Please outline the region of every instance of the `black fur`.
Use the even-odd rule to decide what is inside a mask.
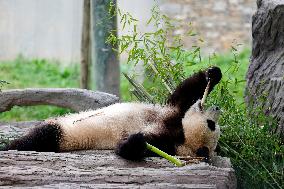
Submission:
[[[140,160],[144,158],[145,157],[146,149],[146,142],[144,137],[142,133],[138,133],[136,134],[130,135],[129,137],[122,140],[118,145],[115,151],[117,155],[129,160]]]
[[[57,125],[45,122],[40,125],[36,127],[28,134],[18,139],[16,139],[9,144],[3,149],[5,150],[9,150],[28,151],[51,152],[58,152],[59,150],[59,144],[62,133],[60,127]]]
[[[156,156],[158,155],[146,149],[146,142],[150,144],[171,155],[175,155],[177,146],[184,143],[185,139],[184,133],[182,125],[182,118],[178,112],[163,121],[164,122],[163,129],[161,129],[160,133],[155,134],[151,133],[147,134],[143,134],[139,133],[131,135],[126,139],[123,139],[119,144],[116,150],[116,154],[117,154],[126,159],[133,160],[140,160],[146,156]]]
[[[196,151],[196,155],[199,157],[204,157],[206,162],[209,161],[209,151],[208,147],[204,147],[206,146],[200,148]]]
[[[210,84],[209,93],[213,89],[216,84],[218,84],[222,77],[222,75],[221,70],[217,67],[211,67],[207,69],[207,70],[196,73],[182,82],[176,89],[168,98],[167,103],[174,106],[178,107],[180,111],[181,115],[184,115],[187,110],[199,99],[201,99],[203,95],[208,82],[210,79]]]
[[[211,120],[207,119],[207,124],[209,128],[211,131],[215,131],[216,127],[215,122]]]

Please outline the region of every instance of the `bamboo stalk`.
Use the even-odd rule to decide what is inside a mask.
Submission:
[[[201,100],[201,107],[203,107],[205,103],[206,99],[207,95],[208,96],[210,85],[210,79],[209,81],[204,92],[203,96]]]
[[[184,163],[180,160],[177,158],[166,153],[151,145],[147,143],[146,142],[147,149],[157,154],[171,162],[177,166],[177,167],[181,167],[185,165],[185,163]]]

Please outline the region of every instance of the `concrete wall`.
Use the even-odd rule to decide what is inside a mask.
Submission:
[[[83,0],[0,0],[0,60],[10,60],[15,58],[20,54],[26,57],[33,58],[45,58],[59,60],[64,63],[77,62],[80,60],[80,44],[82,24],[82,14]],[[129,12],[135,17],[141,20],[139,28],[142,32],[148,29],[145,24],[150,15],[150,10],[154,3],[154,0],[118,0],[118,5],[121,9]],[[124,34],[120,29],[119,34]]]
[[[16,57],[20,54],[25,56],[34,58],[38,57],[42,58],[57,59],[66,62],[70,62],[74,60],[78,60],[79,56],[82,16],[82,0],[0,0],[0,60],[14,59]]]
[[[42,58],[55,59],[65,63],[76,62],[80,61],[80,44],[82,20],[82,12],[83,0],[0,0],[0,61],[5,60],[14,59],[20,54],[30,58]],[[191,21],[206,42],[205,49],[210,52],[215,51],[224,51],[228,50],[234,40],[239,43],[250,44],[251,36],[251,24],[250,20],[255,8],[255,0],[160,0],[159,3],[163,12],[167,14],[171,17],[179,19],[184,24],[184,28],[178,29],[174,32],[181,33],[186,31],[186,23]],[[150,15],[150,9],[155,2],[152,0],[118,0],[118,6],[122,9],[128,11],[141,21],[140,30],[146,31],[150,28],[145,27],[145,24]],[[185,38],[186,47],[191,47],[193,43],[192,38]]]

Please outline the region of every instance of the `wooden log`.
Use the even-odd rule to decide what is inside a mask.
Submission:
[[[229,159],[217,156],[213,157],[211,165],[203,162],[198,164],[193,164],[182,167],[176,167],[165,159],[157,157],[146,158],[145,161],[138,162],[128,161],[116,156],[113,151],[101,150],[90,150],[88,151],[78,151],[70,153],[33,152],[29,151],[22,152],[16,151],[0,151],[0,188],[5,187],[13,187],[28,188],[32,187],[39,188],[76,188],[80,187],[93,188],[189,188],[202,188],[211,189],[215,188],[226,189],[235,189],[237,184],[235,174]],[[16,136],[21,136],[34,126],[38,125],[41,121],[29,121],[27,122],[5,123],[0,123],[0,131],[6,136],[13,138]]]
[[[223,189],[232,188],[236,188],[236,181],[234,171],[231,167],[217,167],[204,163],[194,164],[183,167],[176,167],[162,158],[148,158],[144,161],[140,162],[133,162],[122,159],[118,157],[111,151],[91,151],[71,153],[47,153],[29,152],[5,151],[0,153],[0,186],[27,187],[72,187],[76,188],[82,186],[93,188],[218,188]]]
[[[21,106],[44,105],[52,105],[70,109],[76,111],[76,112],[91,109],[95,109],[109,105],[119,101],[117,96],[101,92],[96,92],[88,90],[83,89],[79,89],[65,88],[64,89],[58,88],[34,88],[32,89],[22,89],[8,90],[0,92],[0,112],[8,111],[14,106]]]

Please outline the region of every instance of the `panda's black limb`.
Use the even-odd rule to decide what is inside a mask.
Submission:
[[[129,137],[122,140],[120,142],[115,150],[116,154],[126,159],[135,161],[142,160],[145,156],[146,150],[146,142],[144,137],[142,133],[136,133],[138,134],[133,134],[129,136]]]
[[[209,92],[213,89],[216,84],[218,84],[222,77],[222,74],[220,68],[216,67],[211,67],[206,70],[202,71],[201,71],[184,80],[175,90],[168,98],[167,103],[174,106],[178,107],[182,115],[199,99],[201,99],[204,93],[206,87],[209,81],[210,81],[210,85]]]
[[[196,155],[199,157],[203,157],[205,162],[209,162],[209,151],[208,147],[202,147],[198,149],[197,148]]]
[[[58,152],[59,150],[59,144],[62,134],[61,130],[59,126],[55,124],[44,122],[42,124],[36,127],[28,134],[24,136],[14,140],[7,145],[3,150],[10,150],[27,151],[48,152]]]
[[[141,160],[145,157],[148,157],[159,156],[148,149],[147,151],[146,142],[150,144],[171,155],[175,155],[176,153],[176,144],[184,142],[184,137],[182,132],[170,131],[165,129],[164,132],[157,134],[150,133],[144,134],[140,132],[140,133],[133,134],[126,138],[120,141],[115,151],[117,155],[118,155],[126,159],[131,160],[137,161]],[[179,140],[175,139],[179,137]]]

